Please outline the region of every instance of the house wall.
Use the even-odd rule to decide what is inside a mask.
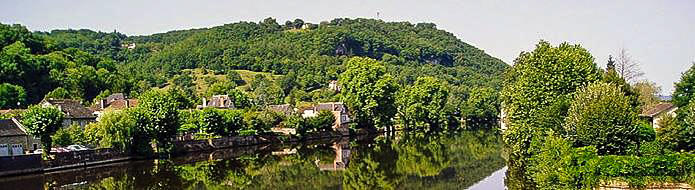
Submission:
[[[23,136],[12,136],[0,137],[0,144],[8,144],[8,146],[10,146],[14,144],[20,144],[25,152],[25,153],[34,151],[33,144],[37,144],[36,145],[37,148],[41,148],[40,143],[39,141],[35,139],[25,135],[21,135]]]
[[[678,109],[675,107],[672,108],[657,115],[653,117],[651,121],[652,121],[652,127],[656,129],[661,128],[661,126],[659,126],[659,122],[661,121],[661,117],[662,117],[665,115],[670,115],[674,117],[676,116],[676,112],[674,112]]]
[[[79,118],[65,118],[63,121],[63,127],[68,127],[72,125],[79,125],[80,127],[84,127],[88,124],[96,121],[96,119],[86,118],[87,119]]]

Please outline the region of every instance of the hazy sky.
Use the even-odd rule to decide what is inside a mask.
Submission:
[[[674,1],[520,1],[424,1],[420,0],[380,1],[374,0],[312,1],[290,0],[270,1],[214,1],[210,0],[178,1],[169,0],[165,1],[135,0],[111,1],[77,0],[68,1],[48,0],[1,0],[0,5],[0,23],[19,23],[27,26],[30,30],[73,29],[85,28],[109,32],[115,30],[130,35],[158,33],[173,30],[215,26],[240,21],[259,21],[267,17],[275,17],[279,23],[296,18],[315,23],[339,17],[349,17],[378,18],[388,21],[433,22],[441,29],[449,31],[464,41],[478,47],[510,64],[521,51],[530,51],[541,38],[556,44],[565,41],[579,43],[594,55],[597,64],[603,67],[609,54],[616,54],[620,48],[626,48],[635,60],[639,61],[647,79],[657,82],[668,94],[673,88],[673,83],[679,79],[681,73],[688,69],[695,58],[695,1],[690,0]]]

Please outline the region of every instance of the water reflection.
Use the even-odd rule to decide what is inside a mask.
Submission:
[[[169,160],[141,161],[122,163],[115,165],[38,175],[7,178],[0,178],[0,187],[11,189],[42,189],[46,188],[67,189],[424,189],[464,189],[483,179],[504,166],[504,159],[500,156],[501,144],[498,136],[491,132],[478,130],[438,136],[415,134],[399,134],[395,136],[362,137],[358,139],[339,139],[301,144],[266,146],[255,146],[186,155]]]

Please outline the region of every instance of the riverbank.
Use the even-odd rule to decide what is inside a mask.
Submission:
[[[0,157],[0,177],[13,176],[17,176],[50,172],[103,165],[113,164],[119,162],[152,159],[148,157],[130,156],[125,153],[109,149],[96,149],[91,150],[51,154],[52,158],[48,160],[42,160],[40,154],[34,154],[18,156],[4,157]],[[382,133],[385,131],[371,131],[362,130],[351,133],[344,133],[333,131],[319,132],[307,135],[305,138],[301,138],[293,136],[275,135],[239,136],[216,138],[212,139],[194,140],[174,141],[174,156],[178,156],[196,152],[212,151],[215,150],[260,145],[284,144],[315,141],[326,139],[335,139],[353,136],[364,136]]]

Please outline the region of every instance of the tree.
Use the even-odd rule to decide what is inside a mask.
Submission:
[[[229,131],[227,131],[225,119],[222,113],[220,113],[217,109],[213,108],[205,108],[199,116],[199,122],[198,126],[200,127],[203,132],[210,134],[221,135],[223,136],[232,133]]]
[[[134,110],[133,115],[136,125],[136,134],[145,136],[134,136],[134,140],[138,141],[135,144],[140,146],[152,139],[156,144],[157,148],[156,152],[161,153],[168,153],[171,149],[170,140],[176,135],[177,129],[179,126],[178,110],[179,104],[174,98],[164,91],[153,90],[147,92],[139,97],[139,104]],[[143,142],[142,140],[148,140]]]
[[[26,94],[23,87],[7,83],[4,83],[0,84],[0,109],[14,108],[18,108],[22,106],[23,102],[24,104],[26,99]]]
[[[639,94],[625,79],[620,77],[616,71],[609,69],[605,71],[601,80],[606,83],[609,83],[617,86],[624,94],[626,96],[630,99],[630,103],[633,108],[637,111],[639,111],[639,108],[642,107],[641,103],[639,100]]]
[[[331,111],[323,110],[318,113],[318,115],[314,117],[306,118],[306,125],[310,127],[309,128],[314,130],[315,131],[330,131],[334,125],[336,120],[334,115]]]
[[[552,47],[547,41],[540,41],[532,52],[522,52],[520,56],[515,60],[514,66],[505,73],[505,80],[503,89],[501,95],[503,103],[503,107],[509,118],[509,124],[513,127],[518,124],[531,124],[527,126],[543,127],[547,127],[535,125],[537,116],[543,114],[546,110],[559,101],[568,99],[577,90],[601,78],[601,72],[594,63],[594,59],[588,51],[579,45],[571,45],[567,43],[563,43],[556,47]],[[559,115],[560,119],[565,116]]]
[[[257,105],[261,107],[264,107],[268,105],[278,104],[281,103],[283,95],[282,89],[270,81],[267,76],[261,74],[257,74],[252,82],[251,81],[250,87],[253,92]]]
[[[42,146],[45,151],[43,153],[44,156],[48,155],[52,146],[52,140],[51,136],[59,129],[61,128],[64,115],[62,111],[55,107],[47,106],[49,107],[44,107],[40,105],[35,105],[29,107],[26,112],[23,113],[22,124],[27,128],[27,132],[31,135],[40,139]]]
[[[107,112],[102,116],[98,122],[88,124],[85,128],[85,135],[88,141],[100,148],[111,148],[122,151],[130,151],[130,153],[135,153],[133,143],[138,141],[134,137],[136,132],[143,132],[140,130],[136,130],[136,124],[132,113],[133,109],[128,109],[123,111],[117,111]]]
[[[294,20],[293,23],[292,23],[295,29],[301,29],[304,24],[304,21],[301,19],[298,18]]]
[[[657,136],[660,142],[668,148],[675,151],[691,151],[695,150],[695,100],[691,100],[691,102],[684,107],[678,109],[675,119],[668,115],[662,117],[659,123],[661,127],[657,129]]]
[[[471,91],[469,96],[466,100],[464,109],[462,109],[462,115],[466,120],[466,124],[488,124],[494,122],[497,118],[499,114],[499,101],[498,99],[499,93],[493,89],[486,87],[480,87],[478,88],[473,88]]]
[[[225,78],[226,76],[227,81],[235,83],[237,85],[242,85],[244,84],[244,80],[242,79],[240,74],[237,71],[233,70],[228,70],[226,73]]]
[[[394,104],[395,98],[394,93],[398,90],[390,74],[387,74],[383,64],[375,60],[368,58],[355,57],[348,60],[345,67],[347,69],[340,75],[339,82],[343,88],[341,92],[343,101],[354,115],[355,121],[358,127],[363,128],[386,127],[392,125],[392,119],[396,113],[396,109]]]
[[[403,88],[396,99],[396,103],[398,107],[398,112],[399,118],[407,128],[413,128],[428,131],[442,129],[447,125],[449,113],[445,112],[445,108],[449,94],[449,90],[446,83],[433,77],[419,77],[413,86],[407,88]]]
[[[639,101],[642,106],[642,110],[644,110],[648,109],[657,104],[660,102],[659,95],[661,91],[661,87],[655,83],[647,80],[643,80],[638,82],[633,85],[633,89],[637,92]]]
[[[568,111],[568,115],[563,126],[569,138],[573,140],[576,146],[595,146],[598,150],[599,154],[625,154],[630,146],[638,144],[641,142],[639,131],[639,127],[635,121],[637,120],[637,114],[631,105],[628,97],[616,86],[608,83],[596,82],[577,92]]]
[[[618,54],[617,63],[615,67],[616,72],[626,81],[631,84],[635,82],[645,74],[641,71],[639,63],[630,56],[626,49],[622,48]]]
[[[673,95],[673,103],[678,107],[683,107],[687,105],[691,100],[693,98],[693,94],[695,94],[695,61],[693,64],[686,72],[682,74],[679,82],[675,83],[675,89]]]

